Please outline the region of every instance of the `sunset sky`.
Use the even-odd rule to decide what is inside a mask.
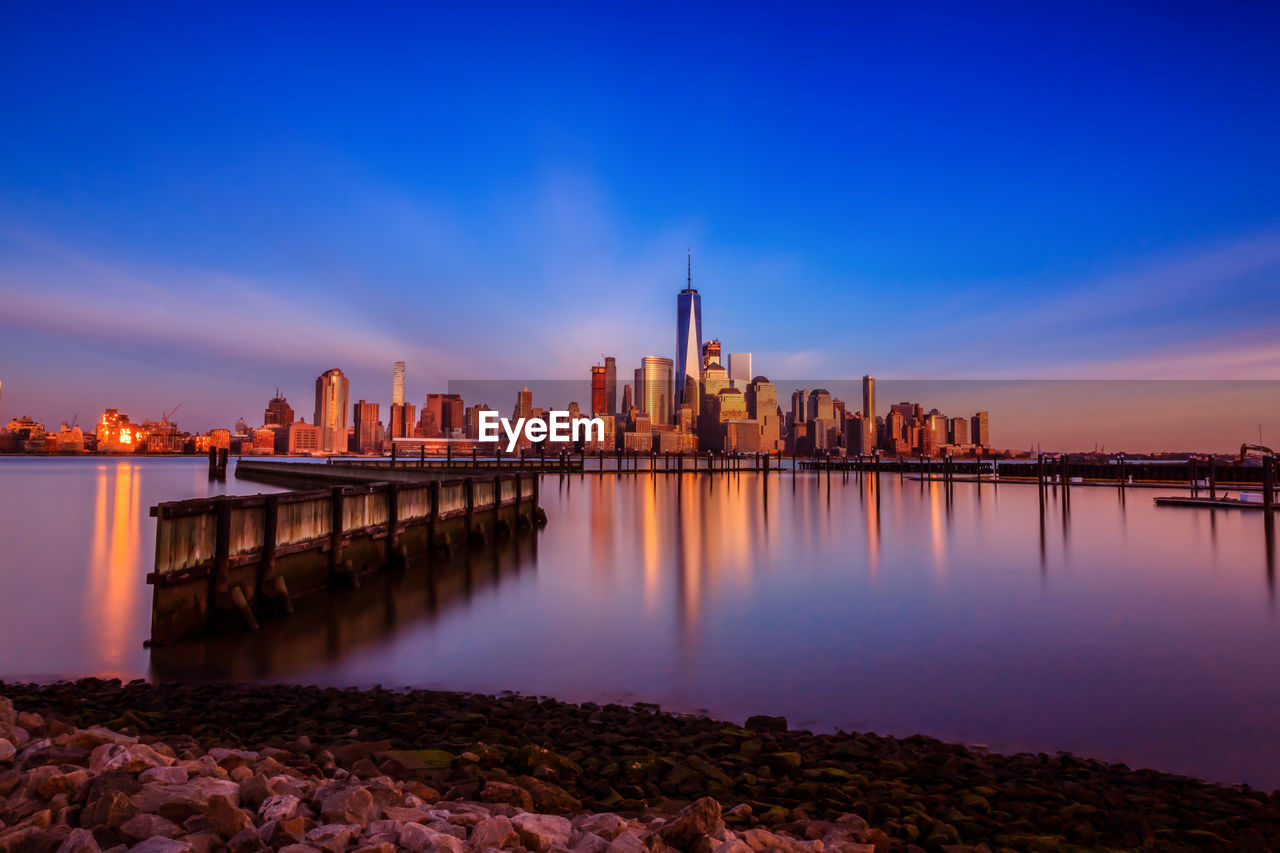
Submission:
[[[352,378],[351,397],[389,403],[392,361],[406,360],[411,401],[458,378],[579,378],[606,352],[627,376],[643,354],[675,355],[675,303],[690,248],[707,336],[754,355],[755,371],[779,378],[876,376],[896,379],[1280,379],[1280,4],[1230,1],[1218,4],[873,4],[821,11],[778,5],[644,5],[642,17],[592,6],[490,5],[471,16],[461,6],[79,7],[9,4],[0,38],[0,383],[0,419],[26,413],[52,424],[115,406],[142,420],[184,403],[177,422],[192,431],[230,425],[240,415],[255,423],[278,386],[309,420],[315,375],[337,365]],[[1237,415],[1255,433],[1271,401]],[[1099,439],[1083,431],[1064,440],[1090,447]]]

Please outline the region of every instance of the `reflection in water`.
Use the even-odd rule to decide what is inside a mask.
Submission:
[[[317,683],[411,685],[494,692],[508,689],[570,700],[643,701],[740,720],[753,713],[783,713],[796,725],[938,736],[1010,751],[1062,750],[1267,787],[1280,784],[1280,748],[1272,716],[1280,701],[1280,619],[1275,618],[1275,530],[1263,513],[1156,508],[1150,500],[1162,491],[917,480],[887,474],[815,472],[545,477],[540,488],[549,526],[438,565],[371,577],[358,590],[300,600],[293,617],[263,621],[262,631],[149,652],[140,645],[148,633],[153,503],[207,494],[200,460],[0,460],[0,678],[92,674],[291,680]],[[50,537],[45,520],[54,505],[64,526]],[[265,488],[231,479],[225,487],[253,493]]]
[[[414,560],[402,571],[367,574],[360,587],[298,599],[293,615],[267,620],[258,632],[229,631],[216,638],[195,639],[151,650],[150,677],[163,681],[202,680],[242,681],[296,679],[301,674],[341,661],[354,654],[379,650],[393,640],[399,631],[429,622],[451,608],[466,608],[479,594],[524,571],[532,571],[537,534],[525,531],[478,551],[464,548],[447,559]]]
[[[127,616],[136,610],[137,599],[149,594],[149,588],[139,584],[135,569],[141,558],[141,542],[139,470],[137,466],[123,463],[118,465],[98,465],[96,474],[93,545],[91,550],[87,594],[84,600],[84,617],[108,671],[114,673],[123,672],[137,637],[130,633],[134,626]]]

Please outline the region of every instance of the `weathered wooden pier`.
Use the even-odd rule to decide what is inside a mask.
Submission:
[[[411,557],[475,545],[547,523],[545,514],[538,505],[538,474],[524,471],[460,477],[419,470],[385,470],[356,465],[244,461],[236,466],[236,477],[303,490],[272,494],[230,496],[162,503],[150,509],[157,522],[155,568],[146,578],[153,588],[151,643],[163,644],[230,622],[256,629],[258,617],[272,611],[292,612],[292,598],[339,585],[358,586],[362,574],[387,567],[403,567]]]

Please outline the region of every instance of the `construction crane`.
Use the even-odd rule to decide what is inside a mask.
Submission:
[[[162,413],[161,424],[169,425],[169,418],[180,409],[184,402],[181,402],[167,413]]]
[[[1275,453],[1271,448],[1261,445],[1256,444],[1242,443],[1240,450],[1240,463],[1244,462],[1249,452],[1252,451],[1271,457],[1275,457]]]

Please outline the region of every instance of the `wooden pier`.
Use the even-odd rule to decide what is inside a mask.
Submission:
[[[468,474],[481,471],[535,471],[548,474],[574,474],[603,475],[645,473],[672,474],[695,473],[777,472],[784,470],[781,456],[767,453],[663,453],[607,452],[599,451],[595,453],[579,453],[549,456],[519,455],[429,457],[423,456],[404,456],[367,459],[342,459],[331,461],[334,466],[351,466],[381,470],[416,470]]]
[[[164,644],[229,622],[256,629],[258,617],[272,611],[292,612],[292,598],[338,585],[358,586],[362,574],[387,567],[404,566],[411,556],[461,548],[547,523],[538,501],[538,474],[530,472],[497,473],[483,476],[450,477],[424,471],[384,471],[357,466],[248,461],[237,464],[236,477],[305,488],[301,491],[233,497],[229,496],[162,503],[150,509],[157,521],[155,567],[146,580],[153,588],[151,643]]]

